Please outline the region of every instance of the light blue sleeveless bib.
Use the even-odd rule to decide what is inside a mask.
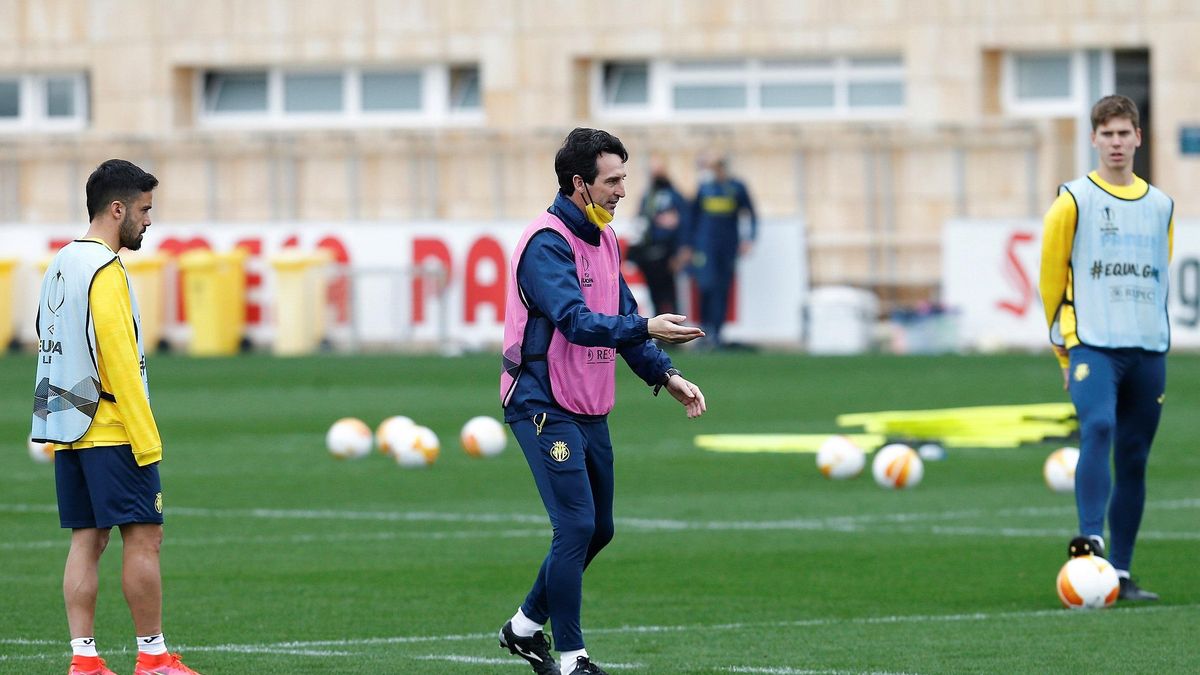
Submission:
[[[1106,348],[1140,348],[1155,352],[1165,352],[1169,348],[1170,333],[1167,309],[1169,250],[1168,232],[1174,204],[1166,194],[1151,185],[1141,198],[1130,200],[1114,196],[1085,176],[1061,186],[1074,198],[1078,214],[1071,259],[1076,336],[1084,345]],[[1051,332],[1055,343],[1063,344],[1057,318]]]
[[[39,357],[37,369],[31,434],[34,440],[66,444],[75,442],[85,434],[90,426],[102,397],[113,401],[112,395],[102,391],[96,357],[96,341],[89,296],[91,285],[99,271],[111,264],[121,265],[120,259],[102,243],[86,240],[76,240],[59,251],[50,264],[43,279],[38,307],[37,328],[39,339]],[[145,364],[138,307],[132,288],[129,289],[140,363]],[[148,385],[144,366],[141,375],[148,396]]]

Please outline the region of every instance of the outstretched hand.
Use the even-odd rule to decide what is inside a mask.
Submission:
[[[704,332],[699,327],[683,325],[682,322],[686,320],[686,316],[674,314],[660,314],[648,320],[647,328],[651,337],[656,339],[675,344],[683,344],[704,336]]]
[[[705,399],[700,389],[694,384],[678,375],[672,375],[665,387],[675,399],[684,405],[689,418],[697,418],[706,411]]]

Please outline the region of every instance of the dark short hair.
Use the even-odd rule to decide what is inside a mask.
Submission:
[[[99,165],[90,175],[86,184],[86,196],[89,221],[93,219],[113,201],[119,201],[128,204],[142,194],[153,190],[158,184],[158,179],[132,163],[121,159],[110,159]]]
[[[573,192],[573,177],[578,174],[588,184],[593,183],[598,175],[597,161],[600,155],[606,153],[618,155],[624,163],[628,160],[628,153],[619,139],[606,131],[587,128],[575,128],[566,137],[555,158],[555,169],[561,193],[568,195]]]
[[[1135,129],[1140,127],[1139,113],[1136,103],[1128,97],[1121,95],[1110,95],[1102,98],[1093,106],[1091,113],[1092,130],[1094,131],[1101,125],[1115,118],[1124,117],[1131,121]]]

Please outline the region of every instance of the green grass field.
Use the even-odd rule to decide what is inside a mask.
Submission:
[[[1051,445],[1004,450],[952,450],[945,462],[927,463],[924,481],[909,492],[884,491],[866,474],[846,483],[821,478],[810,455],[709,453],[692,447],[699,433],[832,431],[838,412],[1059,401],[1065,396],[1050,356],[812,358],[775,354],[682,354],[676,362],[706,393],[710,413],[690,422],[675,402],[655,397],[623,368],[611,428],[617,455],[617,535],[585,576],[584,625],[592,657],[614,673],[1168,673],[1200,670],[1200,565],[1196,564],[1200,534],[1200,458],[1193,439],[1200,408],[1200,356],[1171,355],[1167,407],[1149,468],[1149,496],[1134,574],[1163,601],[1096,612],[1061,610],[1052,585],[1075,524],[1073,499],[1044,487],[1040,467]],[[458,427],[474,414],[498,415],[496,356],[455,357],[371,356],[281,360],[257,356],[215,360],[150,357],[153,403],[166,446],[162,472],[167,523],[163,560],[166,638],[203,673],[519,673],[532,671],[496,646],[495,632],[520,603],[549,542],[549,526],[516,442],[495,460],[472,459],[458,449]],[[69,659],[60,580],[69,536],[57,527],[52,466],[32,463],[25,450],[35,358],[29,355],[0,357],[0,438],[7,439],[0,470],[0,673],[62,673]],[[358,462],[335,462],[324,451],[324,431],[338,416],[358,416],[372,425],[396,413],[432,427],[442,439],[442,458],[428,471],[402,470],[378,453]],[[103,562],[96,634],[102,653],[118,673],[133,671],[133,630],[119,587],[120,543],[116,534]]]

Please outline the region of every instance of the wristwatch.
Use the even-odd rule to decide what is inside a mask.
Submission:
[[[682,376],[680,371],[672,366],[665,372],[660,381],[654,388],[653,394],[657,396],[661,388],[667,384],[668,384],[672,376]]]

